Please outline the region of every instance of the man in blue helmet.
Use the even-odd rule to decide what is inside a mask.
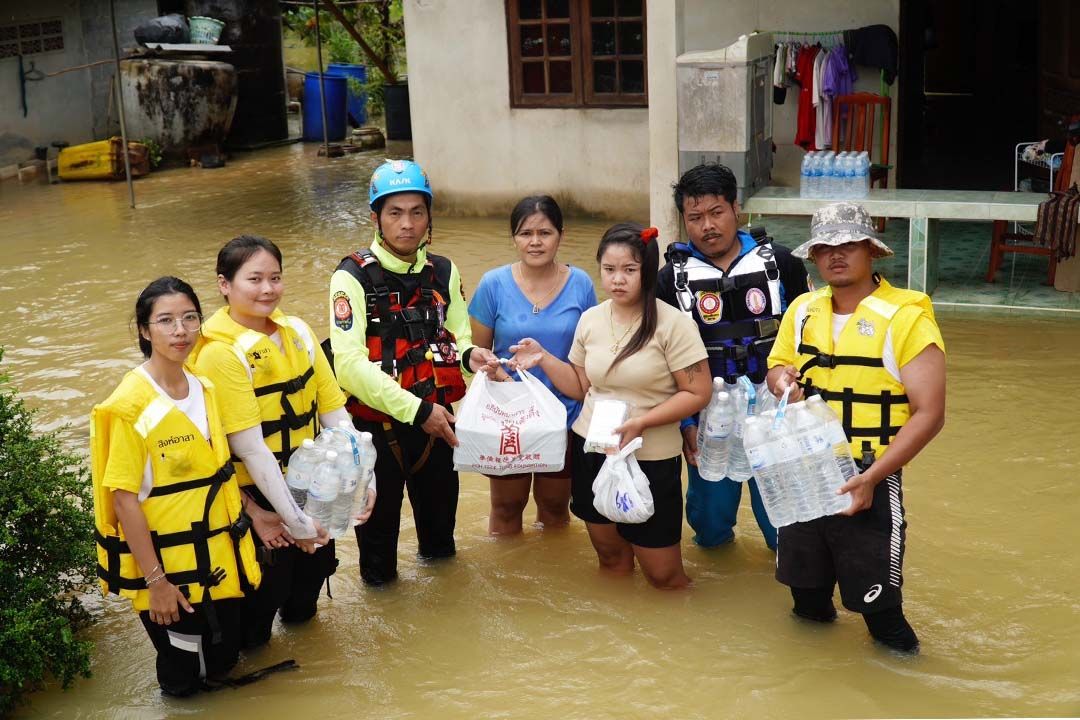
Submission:
[[[737,181],[730,169],[719,164],[703,164],[688,170],[674,187],[674,198],[690,242],[671,244],[666,254],[667,263],[659,272],[656,296],[683,311],[697,323],[707,349],[712,375],[732,385],[745,375],[759,392],[765,393],[766,362],[784,310],[793,299],[810,288],[805,267],[789,250],[765,237],[758,240],[738,228]],[[695,531],[694,541],[702,547],[713,547],[732,541],[743,484],[726,478],[715,481],[703,479],[697,468],[697,417],[683,421],[684,451],[688,469],[687,520]],[[771,525],[754,480],[749,480],[752,508],[767,545],[776,549],[776,529]]]
[[[445,558],[455,554],[454,528],[459,486],[452,458],[452,447],[457,446],[450,404],[465,395],[464,373],[498,366],[490,350],[474,347],[459,270],[449,259],[427,252],[432,235],[430,182],[421,167],[412,161],[385,161],[372,175],[369,191],[371,219],[377,229],[370,245],[344,258],[332,276],[330,288],[331,325],[329,343],[339,384],[350,395],[347,407],[358,430],[371,432],[378,455],[375,471],[379,484],[379,499],[369,520],[356,528],[362,578],[368,585],[380,585],[397,578],[397,548],[403,495],[407,488],[414,516],[421,559]]]

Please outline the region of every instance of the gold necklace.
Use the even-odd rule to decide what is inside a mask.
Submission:
[[[555,282],[544,296],[539,301],[532,303],[532,314],[537,315],[541,309],[540,304],[545,302],[554,292],[559,285],[561,280],[562,271],[560,266],[556,266],[556,273]],[[524,283],[524,277],[521,271],[519,261],[517,270],[518,276],[521,280],[522,284]]]
[[[620,337],[616,340],[613,317],[613,308],[609,305],[609,324],[613,343],[611,347],[611,353],[617,354],[621,344],[629,333],[641,318],[641,315],[632,320]]]

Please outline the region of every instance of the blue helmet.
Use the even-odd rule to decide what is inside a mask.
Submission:
[[[374,212],[377,199],[390,195],[405,192],[415,192],[427,195],[429,200],[433,198],[430,183],[423,169],[415,162],[408,160],[387,160],[374,171],[371,177],[369,189],[369,205]]]

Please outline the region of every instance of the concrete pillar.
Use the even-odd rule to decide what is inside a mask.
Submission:
[[[662,247],[678,239],[681,231],[681,221],[671,198],[671,186],[678,178],[678,114],[676,92],[676,71],[675,58],[683,52],[683,28],[684,0],[664,0],[649,3],[647,24],[649,106],[648,111],[649,133],[649,203],[651,224],[659,229]]]

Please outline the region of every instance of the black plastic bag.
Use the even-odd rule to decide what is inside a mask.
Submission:
[[[185,44],[190,42],[190,28],[184,16],[179,14],[170,14],[153,19],[142,24],[135,29],[134,34],[135,38],[139,43],[144,45],[152,43]]]

